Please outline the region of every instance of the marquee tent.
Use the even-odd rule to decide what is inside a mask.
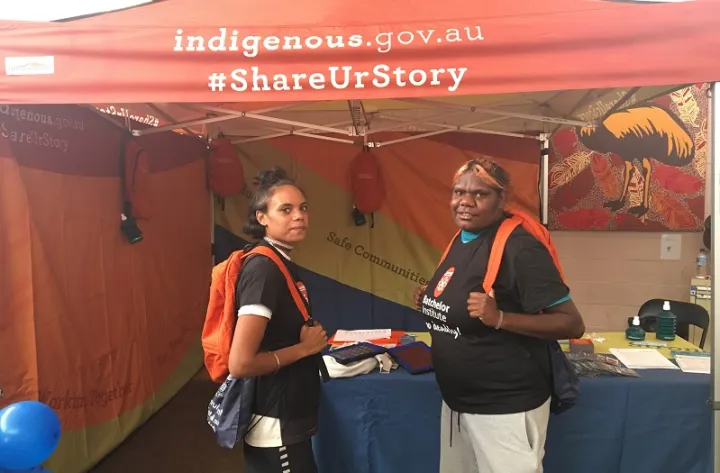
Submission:
[[[252,140],[291,135],[355,144],[359,136],[377,146],[371,134],[389,130],[419,132],[426,136],[456,131],[483,132],[531,138],[541,141],[564,125],[580,125],[632,103],[655,97],[689,84],[714,81],[720,74],[720,65],[705,58],[720,45],[715,18],[720,9],[718,0],[664,3],[591,0],[476,2],[423,2],[414,4],[370,2],[358,10],[354,4],[329,0],[307,4],[218,0],[199,10],[194,0],[166,0],[122,11],[63,23],[0,23],[6,74],[0,77],[0,100],[9,103],[69,103],[102,104],[143,117],[154,116],[183,125],[157,128],[149,133],[220,122],[223,133]],[[137,104],[148,104],[154,111],[143,114]]]
[[[2,24],[2,51],[6,72],[0,81],[3,102],[23,103],[256,102],[337,100],[406,97],[432,97],[710,82],[720,74],[720,66],[706,57],[720,45],[716,25],[720,4],[715,0],[700,0],[676,3],[617,2],[602,0],[509,0],[501,2],[427,1],[408,3],[373,0],[360,6],[346,1],[323,0],[308,2],[214,0],[200,7],[194,0],[168,0],[128,10],[70,22],[53,24]]]
[[[112,121],[131,128],[137,137],[172,131],[211,136],[221,133],[232,138],[248,171],[271,161],[285,163],[298,175],[311,171],[326,180],[303,179],[313,187],[319,182],[332,183],[343,196],[342,176],[328,168],[333,159],[346,164],[362,143],[397,159],[391,171],[405,178],[414,165],[427,167],[422,175],[407,177],[408,192],[397,183],[397,203],[422,195],[411,181],[426,187],[426,204],[435,206],[443,175],[466,154],[493,148],[500,159],[504,150],[515,150],[529,166],[536,146],[538,160],[528,167],[518,164],[513,172],[527,183],[540,177],[541,219],[547,219],[548,136],[566,126],[592,126],[606,114],[696,83],[720,81],[720,62],[707,60],[720,46],[720,0],[662,2],[595,0],[508,0],[501,2],[383,2],[372,0],[363,4],[329,0],[305,2],[214,0],[165,0],[136,8],[62,23],[0,22],[0,55],[4,61],[4,74],[0,76],[0,105],[81,104],[100,114],[129,119]],[[427,248],[438,248],[438,235],[423,234],[423,214],[404,215],[389,209],[386,220],[421,235],[420,241],[401,232],[374,237],[367,227],[350,239],[361,239],[365,248],[382,248],[382,239],[393,240],[395,248],[410,248],[403,258],[416,259],[422,267],[431,265],[432,257],[417,256]],[[224,230],[237,234],[237,225],[228,215],[244,212],[248,203],[229,200],[227,210],[214,212]],[[330,225],[321,225],[330,242],[343,247],[348,240]],[[712,166],[713,209],[719,208],[718,171]],[[372,268],[359,273],[377,287],[385,282]],[[352,254],[371,261],[373,254],[355,242]],[[331,207],[339,197],[324,198],[326,208],[341,212],[343,206]],[[405,296],[389,293],[382,297],[402,303]],[[720,135],[714,127],[711,140]]]

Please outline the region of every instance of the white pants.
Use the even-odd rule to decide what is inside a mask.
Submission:
[[[443,402],[441,420],[441,448],[440,473],[543,473],[542,461],[544,456],[546,435],[550,411],[550,398],[542,406],[527,412],[502,415],[487,415],[459,413],[453,411]]]

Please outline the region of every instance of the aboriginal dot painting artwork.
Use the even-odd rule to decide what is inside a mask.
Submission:
[[[702,230],[705,207],[705,182],[708,165],[707,88],[703,85],[692,85],[642,103],[628,102],[616,108],[617,97],[592,107],[583,120],[595,123],[595,127],[577,127],[560,130],[551,137],[549,184],[549,225],[551,230],[689,231]]]

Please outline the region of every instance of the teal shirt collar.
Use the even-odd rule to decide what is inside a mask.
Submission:
[[[483,232],[484,230],[477,233],[476,233],[463,230],[461,232],[461,241],[464,243],[468,243],[474,240],[480,236]]]

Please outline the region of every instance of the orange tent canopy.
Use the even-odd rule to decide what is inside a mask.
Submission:
[[[430,97],[694,83],[720,80],[720,62],[709,60],[711,51],[720,50],[720,32],[716,20],[720,15],[720,0],[698,0],[676,3],[620,2],[604,0],[509,0],[486,2],[459,0],[403,2],[328,0],[305,2],[234,0],[169,0],[145,6],[64,23],[0,23],[0,54],[4,59],[5,73],[0,76],[0,103],[283,102],[330,100]]]

